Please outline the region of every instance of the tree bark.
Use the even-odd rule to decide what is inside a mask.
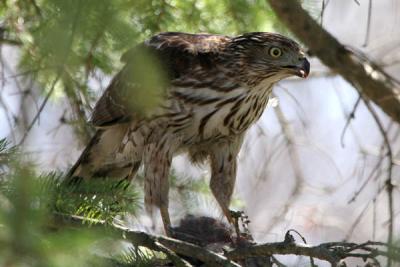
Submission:
[[[340,75],[356,88],[362,94],[371,100],[378,106],[393,120],[400,123],[400,94],[399,85],[380,68],[371,61],[349,50],[334,37],[319,25],[302,7],[299,0],[267,0],[274,11],[282,22],[310,49],[311,53],[315,55],[327,66]]]
[[[317,259],[328,261],[333,266],[338,266],[341,261],[348,258],[357,258],[374,262],[379,262],[375,257],[382,256],[400,263],[400,248],[396,247],[391,247],[391,253],[388,252],[388,244],[380,242],[369,241],[360,244],[345,242],[331,242],[320,244],[315,246],[296,243],[294,237],[289,233],[294,230],[289,230],[285,235],[284,241],[271,243],[242,245],[224,252],[224,256],[200,246],[184,241],[173,238],[149,234],[144,232],[132,230],[123,226],[117,225],[113,223],[110,226],[106,221],[86,218],[80,216],[57,213],[53,213],[54,217],[54,221],[48,227],[52,230],[68,226],[80,227],[84,221],[92,227],[97,226],[105,230],[107,229],[111,232],[122,234],[126,240],[130,241],[133,245],[146,247],[152,250],[166,253],[171,260],[181,266],[187,266],[186,261],[178,258],[180,254],[204,262],[206,266],[221,267],[237,267],[241,266],[236,261],[269,257],[272,255],[288,255],[309,256],[313,266],[313,259]]]

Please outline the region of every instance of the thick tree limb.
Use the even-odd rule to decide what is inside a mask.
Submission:
[[[266,243],[249,247],[239,248],[227,253],[227,257],[236,260],[243,259],[249,257],[256,257],[268,254],[271,255],[297,255],[306,256],[327,261],[334,265],[335,264],[340,261],[340,257],[337,256],[326,248],[322,246],[310,246],[302,244],[298,244],[290,242],[282,242]]]
[[[235,262],[251,258],[259,258],[268,257],[272,255],[290,255],[307,256],[311,258],[327,261],[333,266],[339,266],[341,260],[351,257],[367,260],[368,259],[376,263],[376,266],[381,266],[375,257],[380,256],[391,258],[395,261],[400,262],[400,248],[392,247],[390,256],[388,252],[388,245],[384,243],[370,241],[360,244],[345,242],[331,242],[313,246],[305,244],[298,244],[290,234],[290,230],[286,233],[284,241],[280,242],[240,246],[222,255],[193,244],[173,238],[153,235],[146,233],[132,230],[116,224],[109,225],[105,221],[90,219],[78,216],[55,213],[55,224],[51,227],[59,227],[66,224],[78,226],[85,222],[108,229],[122,235],[129,241],[136,246],[143,246],[155,251],[164,252],[174,262],[176,266],[188,266],[188,263],[184,261],[180,262],[177,254],[200,260],[208,266],[230,266],[239,267],[240,265]],[[385,250],[379,249],[384,248]]]
[[[155,250],[159,250],[157,246],[156,247],[157,242],[161,244],[171,250],[179,254],[198,259],[207,264],[207,266],[213,266],[238,267],[241,266],[229,260],[223,256],[190,243],[171,238],[166,237],[162,236],[153,236],[143,232],[134,231],[115,226],[119,229],[125,231],[126,238],[134,244],[138,244]]]
[[[308,256],[312,258],[327,261],[333,266],[337,266],[344,259],[352,257],[364,260],[370,259],[371,261],[379,263],[376,258],[378,256],[383,256],[391,259],[395,261],[400,261],[400,256],[398,248],[393,248],[391,255],[386,251],[377,249],[377,247],[387,247],[387,244],[380,242],[376,242],[370,241],[360,244],[344,242],[334,242],[319,244],[321,245],[312,246],[305,244],[299,244],[292,241],[285,241],[281,242],[268,243],[245,247],[236,249],[227,253],[226,256],[233,260],[238,260],[250,257],[257,257],[265,255],[291,255]]]
[[[268,0],[269,4],[278,16],[281,21],[310,49],[311,53],[317,56],[324,64],[343,77],[364,95],[370,99],[377,105],[390,117],[395,121],[400,123],[400,92],[398,86],[394,80],[390,77],[378,66],[361,55],[351,51],[342,44],[334,37],[319,25],[301,6],[299,0]]]
[[[203,262],[208,266],[223,267],[239,267],[241,266],[221,255],[196,245],[176,239],[163,236],[158,236],[139,231],[135,231],[116,224],[109,225],[105,221],[93,219],[89,219],[79,216],[62,214],[60,213],[54,213],[54,221],[50,228],[57,228],[63,225],[81,226],[85,222],[96,226],[105,227],[112,231],[123,234],[124,237],[133,244],[137,246],[143,246],[155,251],[164,252],[175,263],[177,260],[174,255],[167,252],[171,251],[178,254],[197,259]]]

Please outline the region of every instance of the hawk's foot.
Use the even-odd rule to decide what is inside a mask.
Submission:
[[[242,211],[234,211],[230,210],[230,214],[235,231],[236,233],[238,243],[239,242],[244,239],[248,242],[249,240],[253,240],[253,239],[250,232],[248,228],[250,221],[247,215]]]

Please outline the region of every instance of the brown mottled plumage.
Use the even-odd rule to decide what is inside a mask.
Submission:
[[[91,121],[99,129],[70,172],[69,177],[111,176],[125,178],[133,178],[141,164],[144,164],[145,187],[145,203],[149,211],[153,205],[160,208],[164,225],[167,230],[170,224],[168,212],[168,177],[172,156],[186,151],[194,162],[209,160],[212,172],[210,187],[228,220],[231,220],[229,205],[235,182],[236,172],[236,158],[241,146],[244,134],[251,125],[258,120],[266,106],[274,83],[284,78],[295,75],[305,78],[309,72],[309,63],[295,41],[281,35],[271,33],[255,32],[233,37],[205,34],[163,33],[156,35],[130,51],[122,58],[126,65],[111,82],[107,89],[95,106]],[[143,112],[142,108],[145,97],[137,92],[153,92],[139,81],[142,74],[137,74],[145,67],[139,58],[146,53],[162,71],[164,83],[159,88],[160,101]],[[155,73],[157,67],[153,67],[145,71]]]

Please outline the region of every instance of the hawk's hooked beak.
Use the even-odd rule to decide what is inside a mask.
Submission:
[[[300,60],[300,64],[296,66],[295,71],[296,69],[296,75],[302,78],[307,78],[308,74],[309,76],[310,68],[310,64],[308,60],[305,57]]]
[[[303,57],[299,59],[299,63],[295,65],[284,66],[286,67],[284,68],[290,69],[292,74],[302,78],[307,78],[308,74],[309,76],[310,68],[310,64],[308,60],[304,57]]]

